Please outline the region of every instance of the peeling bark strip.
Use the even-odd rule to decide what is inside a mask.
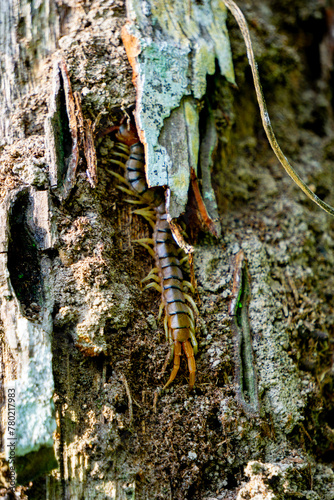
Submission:
[[[67,199],[76,182],[76,175],[79,156],[79,144],[83,148],[87,164],[87,178],[92,188],[97,186],[97,160],[94,142],[94,128],[91,120],[84,120],[82,113],[79,92],[72,93],[71,83],[65,61],[60,58],[54,65],[53,90],[50,98],[49,113],[45,122],[45,129],[47,152],[48,156],[51,187],[62,202]]]
[[[204,223],[213,236],[218,237],[220,232],[220,227],[218,221],[213,221],[210,217],[208,213],[200,192],[197,178],[195,173],[193,169],[191,171],[191,180],[193,192],[195,197],[198,208],[199,213]]]
[[[229,313],[232,318],[232,326],[235,336],[235,364],[236,384],[238,388],[238,399],[248,414],[258,414],[259,410],[259,406],[256,375],[248,313],[248,306],[250,299],[250,294],[249,277],[244,254],[241,249],[235,257],[235,265],[232,296],[229,307]]]
[[[198,125],[199,113],[197,100],[202,98],[206,90],[206,75],[215,73],[215,58],[219,61],[221,72],[230,82],[234,82],[233,68],[227,31],[225,26],[226,10],[223,4],[217,1],[212,2],[188,3],[180,0],[176,1],[162,2],[151,0],[144,3],[137,0],[128,0],[127,7],[129,21],[122,31],[122,37],[133,72],[133,78],[137,90],[136,121],[140,139],[145,148],[147,181],[150,187],[166,185],[171,189],[170,205],[167,209],[171,218],[176,218],[184,211],[187,200],[191,167],[196,173],[199,148],[199,132]]]
[[[75,183],[76,171],[79,157],[78,140],[78,131],[77,120],[75,112],[75,104],[68,72],[64,60],[60,59],[55,63],[53,77],[53,90],[50,98],[49,111],[45,124],[45,130],[47,151],[48,157],[51,187],[61,200],[65,200],[68,196]]]
[[[89,182],[92,188],[96,188],[98,180],[97,177],[97,159],[95,147],[94,142],[94,125],[90,119],[84,120],[82,113],[81,106],[81,100],[79,92],[74,92],[74,96],[78,128],[80,139],[80,146],[83,147],[87,165],[86,175]]]

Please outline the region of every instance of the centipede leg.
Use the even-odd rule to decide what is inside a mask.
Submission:
[[[154,230],[155,228],[155,213],[148,209],[141,209],[143,208],[135,210],[131,213],[134,213],[138,215],[140,215],[145,218]]]
[[[197,315],[199,315],[199,312],[195,302],[192,297],[188,294],[184,293],[184,296],[186,300],[190,303],[194,310]]]
[[[161,286],[157,285],[159,284],[155,282],[152,282],[150,283],[144,287],[144,291],[145,290],[149,288],[155,288],[159,293],[163,293],[162,292]]]
[[[183,283],[183,285],[189,289],[194,295],[195,291],[195,290],[192,284],[188,281],[184,280]]]
[[[165,315],[164,322],[164,328],[166,337],[166,341],[169,342],[170,337],[169,332],[168,323],[168,319],[167,315]]]
[[[172,383],[176,376],[178,372],[180,365],[180,359],[182,350],[182,346],[180,342],[176,341],[174,343],[174,365],[169,379],[163,388],[164,391],[171,383]]]
[[[158,268],[156,267],[154,268],[152,268],[148,275],[143,279],[142,278],[141,283],[145,283],[143,282],[148,281],[151,279],[155,276],[157,276],[158,270]]]
[[[126,168],[126,161],[128,161],[129,157],[129,153],[130,153],[128,149],[127,148],[127,152],[122,153],[116,150],[113,150],[112,154],[115,156],[117,156],[124,159],[125,161],[122,166],[125,168]],[[116,161],[112,159],[111,162]]]
[[[169,363],[171,363],[173,361],[174,357],[174,344],[171,338],[170,350],[169,355]]]
[[[155,219],[155,212],[148,208],[142,208],[134,211],[132,212],[144,217],[146,216],[151,218],[154,219]]]
[[[198,343],[195,336],[195,332],[194,328],[191,328],[189,331],[189,333],[194,354],[196,355],[198,351]]]
[[[119,149],[123,151],[124,151],[127,156],[126,155],[126,159],[128,159],[130,151],[129,147],[126,145],[120,142],[118,142],[117,145],[118,149]]]
[[[168,359],[170,364],[173,360],[174,358],[174,351],[175,351],[174,347],[174,343],[171,329],[168,329],[170,350]]]
[[[114,159],[113,159],[109,162],[112,164],[114,164],[120,166],[121,166],[124,170],[126,166],[124,165],[126,164],[121,161]],[[112,171],[110,169],[106,169],[110,172]]]
[[[173,360],[174,356],[174,346],[173,342],[170,346],[169,352],[167,353],[163,367],[161,372],[160,377],[162,377],[169,363]],[[169,333],[170,335],[170,332]]]
[[[125,199],[124,201],[130,204],[137,205],[142,205],[142,200],[135,200]]]
[[[111,170],[107,169],[108,173],[109,173],[119,180],[121,182],[127,186],[129,186],[129,184],[125,177],[122,176],[116,172],[115,172]]]
[[[148,279],[154,280],[151,283],[155,282],[159,285],[161,282],[160,278],[156,275],[153,274],[148,277],[144,278],[145,279],[141,281],[142,284],[146,281],[150,280]],[[148,285],[147,285],[143,288],[146,289]],[[159,319],[161,318],[161,314],[158,318]]]
[[[189,377],[189,388],[192,389],[195,383],[196,363],[195,364],[194,352],[192,347],[189,341],[188,340],[184,342],[183,343],[183,349],[186,355],[188,361]]]
[[[185,306],[187,309],[189,315],[192,321],[193,324],[195,322],[194,315],[194,314],[191,308],[186,304],[185,305]]]
[[[159,308],[158,321],[160,320],[164,309],[164,304],[165,303],[161,302]]]
[[[142,242],[139,240],[133,240],[133,243],[137,243],[144,247],[154,259],[155,255],[153,248],[152,248],[146,243]]]
[[[153,238],[143,238],[134,240],[132,241],[139,243],[144,243],[154,245],[154,241]]]

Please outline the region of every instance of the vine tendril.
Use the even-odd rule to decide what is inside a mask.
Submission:
[[[228,8],[235,19],[240,29],[245,42],[248,59],[251,68],[256,94],[261,116],[263,126],[267,137],[273,151],[281,164],[287,173],[305,194],[315,203],[323,209],[323,210],[331,215],[334,215],[334,208],[320,199],[304,182],[296,172],[282,151],[278,143],[272,127],[264,97],[258,71],[257,64],[255,60],[252,44],[248,27],[245,17],[240,9],[233,0],[223,0],[227,8]]]

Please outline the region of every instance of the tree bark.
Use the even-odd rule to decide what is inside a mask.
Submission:
[[[122,172],[113,162],[116,147],[112,136],[103,132],[118,123],[136,101],[131,69],[120,35],[128,16],[122,0],[34,2],[0,0],[1,93],[0,100],[1,293],[2,461],[2,497],[12,499],[8,451],[9,388],[16,388],[17,477],[16,498],[83,499],[276,499],[302,498],[328,500],[334,498],[333,448],[333,295],[334,227],[332,219],[304,197],[285,174],[269,148],[262,129],[243,41],[233,17],[227,20],[237,87],[227,82],[218,69],[207,80],[206,96],[185,98],[165,124],[159,139],[165,147],[189,133],[175,114],[184,116],[188,98],[198,112],[193,133],[198,134],[200,162],[198,172],[204,194],[210,192],[209,167],[223,233],[218,239],[194,228],[192,199],[183,219],[195,250],[195,276],[198,284],[196,334],[199,346],[195,389],[189,392],[187,367],[183,358],[176,380],[164,393],[159,391],[170,375],[170,364],[162,374],[168,350],[161,321],[157,321],[160,299],[158,292],[142,289],[140,282],[154,265],[151,258],[134,240],[152,235],[151,227],[133,209],[110,171]],[[271,120],[283,149],[302,177],[321,198],[334,205],[332,185],[334,162],[333,119],[333,8],[312,0],[239,2],[248,20]],[[182,161],[191,163],[190,140]],[[200,3],[190,1],[186,8],[196,9]]]

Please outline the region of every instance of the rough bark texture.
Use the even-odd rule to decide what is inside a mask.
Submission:
[[[217,73],[208,79],[208,90],[199,122],[203,139],[208,115],[213,116],[219,140],[212,174],[223,228],[221,240],[201,233],[196,238],[195,269],[199,293],[197,376],[195,390],[189,393],[185,361],[173,385],[158,398],[155,413],[153,406],[154,392],[166,381],[170,368],[160,377],[168,350],[162,325],[156,321],[160,301],[157,292],[141,290],[140,281],[152,267],[152,259],[131,240],[152,234],[149,226],[133,212],[109,171],[116,168],[110,161],[114,145],[109,137],[96,138],[99,184],[92,190],[85,172],[88,166],[81,150],[75,187],[63,202],[53,193],[48,216],[55,240],[48,251],[41,244],[33,255],[29,238],[40,233],[29,230],[24,241],[16,226],[25,221],[8,208],[17,189],[49,191],[43,127],[52,88],[53,60],[62,55],[68,67],[72,90],[80,95],[84,120],[95,121],[98,132],[117,123],[135,99],[131,70],[119,35],[126,18],[122,1],[27,3],[1,2],[0,11],[11,37],[2,37],[1,83],[1,200],[9,216],[8,229],[16,258],[8,270],[20,315],[34,325],[41,325],[52,301],[52,342],[55,414],[57,427],[54,437],[58,468],[45,472],[45,447],[36,450],[32,470],[22,461],[20,472],[24,485],[16,487],[19,498],[224,500],[228,499],[286,499],[329,500],[334,498],[333,449],[333,384],[334,300],[332,271],[334,260],[334,221],[311,204],[284,173],[267,145],[261,126],[243,42],[232,18],[228,22],[238,88],[233,88]],[[249,22],[265,94],[274,128],[284,150],[319,196],[334,205],[333,184],[334,155],[333,124],[333,8],[314,0],[239,2]],[[247,258],[250,288],[248,315],[252,338],[260,409],[258,414],[248,408],[243,374],[250,370],[229,311],[237,255],[241,248]],[[5,323],[1,346],[2,380],[16,376]],[[46,305],[45,295],[31,292],[46,265],[48,278],[40,281],[52,296]],[[5,460],[1,469],[3,498],[11,498]],[[2,424],[6,425],[5,399],[2,400]],[[18,268],[21,247],[25,269]],[[22,203],[22,214],[30,212],[27,204]],[[23,287],[19,280],[22,273],[26,282]]]

